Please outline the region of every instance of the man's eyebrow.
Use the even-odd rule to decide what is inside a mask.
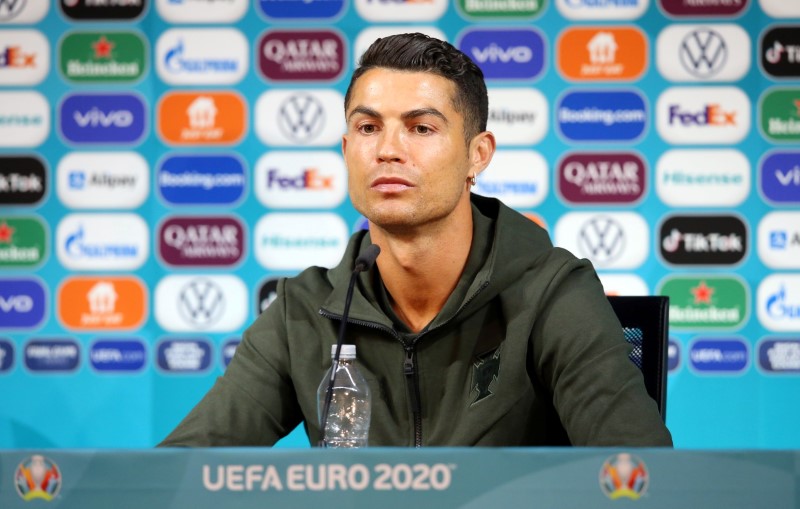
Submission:
[[[431,115],[441,119],[448,124],[448,120],[443,113],[434,108],[421,108],[406,112],[401,115],[402,120],[406,120],[421,117],[427,115]],[[364,106],[357,106],[352,110],[348,116],[349,119],[358,114],[360,114],[378,119],[382,118],[382,115],[374,109]]]

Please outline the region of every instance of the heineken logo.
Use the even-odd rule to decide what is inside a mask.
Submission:
[[[761,117],[760,122],[761,129],[764,136],[770,140],[795,142],[800,141],[800,88],[787,88],[785,89],[777,89],[770,91],[762,98],[760,112]]]
[[[0,217],[0,268],[13,267],[29,267],[39,264],[44,258],[46,251],[46,232],[42,222],[31,217]]]
[[[75,32],[66,36],[61,44],[59,59],[61,72],[67,80],[75,82],[131,82],[140,79],[146,70],[146,50],[143,38],[134,32]]]
[[[669,315],[669,323],[671,327],[687,329],[730,329],[737,328],[744,324],[747,318],[748,302],[748,293],[744,283],[737,278],[720,276],[709,276],[707,277],[670,277],[662,284],[658,294],[668,296],[670,300]]]
[[[478,17],[506,18],[511,17],[532,17],[537,15],[542,12],[546,0],[458,0],[458,5],[463,13],[469,16]]]

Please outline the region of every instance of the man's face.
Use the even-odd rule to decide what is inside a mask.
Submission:
[[[470,149],[465,144],[463,118],[453,107],[455,85],[443,77],[423,72],[408,72],[377,68],[366,72],[355,83],[346,114],[347,129],[342,144],[343,155],[349,172],[349,194],[354,207],[376,225],[388,229],[409,229],[435,222],[450,215],[458,204],[470,201],[466,177],[481,170],[470,161]]]

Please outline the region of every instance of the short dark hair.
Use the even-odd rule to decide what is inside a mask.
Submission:
[[[486,130],[488,115],[488,95],[482,71],[468,56],[447,42],[419,33],[406,33],[377,39],[360,58],[359,64],[353,74],[345,96],[344,107],[346,112],[350,102],[352,89],[357,80],[367,71],[376,68],[383,68],[404,71],[428,72],[442,77],[454,83],[456,91],[453,101],[454,108],[464,116],[464,133],[467,143],[476,135]]]

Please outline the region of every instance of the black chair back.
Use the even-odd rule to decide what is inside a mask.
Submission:
[[[634,348],[630,355],[631,361],[642,371],[647,392],[656,402],[662,418],[666,421],[667,385],[668,314],[669,300],[664,296],[609,296],[608,299],[622,325],[625,338]]]

